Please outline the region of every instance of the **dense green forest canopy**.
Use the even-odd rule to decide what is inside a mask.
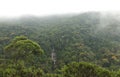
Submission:
[[[27,16],[16,18],[1,18],[0,21],[0,57],[1,61],[0,65],[2,68],[5,64],[3,63],[9,64],[13,62],[12,56],[10,61],[8,61],[8,60],[5,53],[5,46],[6,46],[12,42],[10,41],[16,37],[16,36],[20,36],[23,35],[31,39],[26,42],[31,43],[31,40],[37,42],[40,47],[44,52],[45,53],[39,56],[37,55],[32,56],[34,60],[31,60],[33,61],[27,63],[27,61],[22,60],[18,60],[18,65],[16,65],[12,66],[16,69],[11,69],[14,71],[17,69],[19,65],[25,69],[21,69],[21,71],[31,72],[32,69],[35,69],[34,71],[39,71],[40,75],[44,74],[42,73],[45,72],[47,77],[47,75],[52,77],[56,76],[61,73],[60,71],[62,67],[63,69],[64,69],[63,76],[68,77],[77,77],[79,76],[75,76],[74,71],[71,69],[75,66],[71,67],[70,67],[69,63],[74,62],[76,62],[75,67],[75,70],[78,64],[79,66],[79,62],[87,62],[95,64],[105,68],[105,70],[101,68],[102,69],[98,69],[95,65],[95,68],[92,70],[96,70],[107,73],[108,75],[109,76],[105,76],[101,74],[102,76],[99,77],[112,77],[109,75],[110,71],[118,71],[120,68],[120,14],[106,13],[102,12],[88,12],[86,13],[77,14],[65,15],[53,16],[43,17]],[[16,47],[14,47],[16,43],[12,43],[13,45],[12,51],[17,50],[19,50],[20,44]],[[68,75],[70,70],[74,72],[70,74],[72,75],[70,76],[66,75],[67,73]],[[27,51],[31,51],[31,50],[27,50],[26,45],[28,44],[24,45],[26,52]],[[88,77],[87,75],[81,74],[82,76],[80,77]],[[32,48],[32,44],[30,48],[31,49],[33,49],[32,51],[35,51],[34,47]],[[54,54],[54,60],[51,58],[52,54]],[[49,73],[55,73],[54,75],[50,75]],[[69,66],[64,67],[62,66],[67,65]],[[10,54],[6,55],[10,57]],[[7,67],[11,68],[11,65]],[[23,40],[21,45],[22,45],[24,41]],[[10,70],[10,69],[5,69],[7,70],[5,71]],[[41,69],[36,69],[38,67]],[[70,69],[68,70],[68,72],[66,68]],[[19,54],[19,53],[17,55],[21,56]],[[92,68],[93,66],[89,67]],[[98,73],[94,73],[97,74],[98,76]],[[10,49],[7,50],[10,51]],[[16,57],[16,52],[15,55]],[[100,71],[103,70],[105,71]]]

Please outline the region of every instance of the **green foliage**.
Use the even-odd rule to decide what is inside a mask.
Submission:
[[[0,77],[31,77],[37,77],[41,76],[46,77],[61,77],[66,75],[66,77],[71,77],[88,76],[95,77],[93,76],[102,77],[119,77],[119,72],[115,72],[120,69],[120,65],[119,67],[120,61],[120,33],[119,28],[120,30],[119,23],[120,21],[114,17],[110,16],[108,17],[110,18],[104,18],[100,13],[96,12],[90,12],[88,13],[84,13],[79,15],[65,16],[54,16],[42,18],[36,17],[22,17],[17,20],[16,19],[12,19],[12,21],[1,21],[0,19]],[[51,59],[51,53],[53,49],[56,54],[56,62],[54,66]],[[65,64],[66,66],[62,69],[64,69],[64,72],[58,72]],[[97,66],[89,63],[93,63],[103,67],[106,68],[104,69]],[[90,62],[88,63],[80,63],[79,62],[83,62],[81,61]],[[72,62],[78,62],[78,63],[76,63],[68,64]],[[39,55],[43,53],[43,49],[44,51],[44,55]],[[112,70],[112,71],[105,70],[107,69]],[[54,67],[54,69],[55,70],[51,69]],[[25,36],[20,36],[23,35]]]
[[[23,36],[19,36],[14,39],[13,40],[10,44],[5,47],[5,53],[9,55],[6,55],[14,58],[12,59],[19,60],[25,60],[29,59],[30,56],[32,58],[33,55],[37,55],[43,53],[43,51],[39,45],[35,42],[34,42],[30,40],[26,38],[28,37]]]
[[[80,62],[78,63],[74,62],[68,65],[64,66],[64,68],[62,68],[63,76],[66,77],[112,77],[110,71],[107,70],[99,67],[95,65],[88,63],[84,62]]]
[[[48,74],[48,73],[43,76],[45,77],[62,77],[62,75],[58,74]]]

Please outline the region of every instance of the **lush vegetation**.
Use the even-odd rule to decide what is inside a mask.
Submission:
[[[111,14],[105,14],[97,12],[88,12],[90,13],[85,13],[78,15],[72,15],[54,16],[39,18],[41,17],[28,16],[15,19],[1,19],[0,22],[0,77],[119,77],[120,75],[120,37],[120,28],[119,24],[120,24],[119,16],[118,16]],[[53,59],[53,55],[54,53],[54,57]]]

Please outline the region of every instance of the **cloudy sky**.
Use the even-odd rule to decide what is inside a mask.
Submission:
[[[120,0],[0,0],[0,16],[11,16],[9,17],[13,16],[30,15],[36,15],[43,16],[50,15],[59,14],[76,13],[91,11],[120,11]]]

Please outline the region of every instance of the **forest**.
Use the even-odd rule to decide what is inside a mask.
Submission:
[[[101,12],[88,12],[84,13],[77,14],[63,15],[57,15],[41,17],[33,16],[24,16],[16,18],[0,18],[0,77],[120,77],[120,14],[107,13]]]

